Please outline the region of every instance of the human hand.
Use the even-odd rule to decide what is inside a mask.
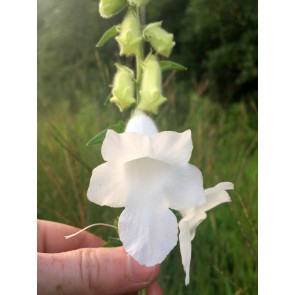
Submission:
[[[160,270],[160,266],[147,267],[139,264],[131,257],[127,254],[123,247],[109,248],[99,248],[104,242],[102,239],[88,232],[83,232],[69,241],[63,237],[80,230],[71,226],[59,223],[41,220],[38,220],[38,243],[37,247],[38,255],[37,261],[38,265],[37,271],[38,275],[37,282],[38,295],[59,294],[69,295],[114,294],[136,294],[136,291],[146,288],[148,295],[163,295],[162,290],[156,280]]]

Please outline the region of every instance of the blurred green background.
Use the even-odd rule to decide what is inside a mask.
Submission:
[[[160,130],[182,131],[191,128],[194,146],[191,162],[199,167],[203,173],[205,187],[210,187],[222,181],[233,181],[236,190],[230,192],[232,203],[222,205],[211,211],[198,229],[193,244],[190,285],[185,287],[183,270],[178,246],[171,252],[162,265],[160,282],[166,294],[252,294],[258,294],[257,236],[258,152],[257,126],[258,122],[257,101],[257,1],[209,0],[167,0],[159,1],[151,0],[146,12],[147,22],[163,20],[163,27],[174,34],[176,45],[170,59],[189,67],[185,72],[165,72],[163,78],[163,92],[168,101],[154,118]],[[38,0],[38,218],[52,220],[81,227],[98,222],[112,223],[122,210],[97,206],[87,201],[86,194],[92,169],[102,162],[99,146],[86,147],[86,142],[100,131],[121,120],[127,121],[130,112],[120,113],[113,104],[104,104],[109,94],[115,68],[114,61],[132,65],[132,59],[119,57],[117,43],[111,39],[102,49],[96,49],[95,45],[105,30],[121,21],[123,13],[109,20],[102,19],[98,14],[98,2],[91,0]],[[95,228],[89,230],[106,238],[112,233],[109,229]]]

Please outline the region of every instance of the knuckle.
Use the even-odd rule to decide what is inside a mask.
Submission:
[[[90,291],[96,291],[99,289],[100,285],[99,281],[100,275],[100,262],[96,254],[94,249],[81,249],[79,252],[80,257],[79,258],[79,270],[81,283]]]

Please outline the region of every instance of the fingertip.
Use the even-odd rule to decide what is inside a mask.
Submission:
[[[159,274],[160,270],[160,266],[158,265],[148,267],[144,265],[139,264],[134,258],[127,254],[127,273],[131,281],[135,283],[139,283],[148,284],[154,281]]]
[[[147,288],[147,295],[163,295],[163,291],[161,287],[157,281],[156,281],[153,283]]]

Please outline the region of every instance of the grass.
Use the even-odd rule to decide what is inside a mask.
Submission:
[[[232,181],[236,189],[230,193],[232,200],[231,204],[224,204],[208,213],[208,217],[198,228],[193,244],[190,284],[187,288],[184,284],[184,272],[182,268],[179,247],[175,247],[163,263],[159,280],[166,294],[199,294],[203,295],[220,294],[258,294],[257,277],[257,215],[258,175],[257,144],[256,111],[240,102],[226,109],[206,98],[201,98],[195,93],[190,93],[180,86],[173,88],[175,78],[170,76],[165,89],[168,100],[168,104],[162,108],[161,114],[155,118],[160,130],[172,130],[181,131],[191,128],[194,145],[191,162],[199,167],[203,173],[205,187],[210,187],[222,181]],[[86,147],[86,142],[101,130],[122,119],[126,120],[129,114],[121,115],[113,105],[104,106],[102,102],[108,96],[106,84],[98,85],[96,78],[83,79],[83,83],[76,89],[74,82],[64,82],[64,89],[71,85],[72,90],[63,91],[61,87],[50,93],[48,85],[45,92],[45,81],[39,81],[38,128],[38,218],[57,221],[80,227],[99,222],[112,223],[122,210],[94,205],[87,200],[86,194],[92,169],[102,162],[99,146]],[[111,229],[103,228],[91,228],[90,231],[105,238],[113,233]]]

